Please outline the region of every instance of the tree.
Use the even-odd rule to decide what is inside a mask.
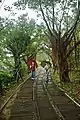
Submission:
[[[9,72],[10,74],[10,70],[14,70],[12,69],[18,70],[20,76],[22,72],[22,60],[26,50],[31,41],[31,36],[33,33],[35,26],[35,20],[33,19],[30,20],[25,17],[28,17],[24,14],[18,18],[18,21],[12,20],[11,18],[11,20],[7,18],[6,17],[7,21],[5,23],[5,19],[1,19],[1,24],[0,22],[1,27],[0,32],[0,59],[1,63],[0,61],[0,72],[5,71]],[[3,80],[1,81],[0,79],[0,91],[2,94],[2,88],[3,88],[2,84]],[[17,76],[17,78],[18,78],[17,74],[16,73],[15,77]],[[15,79],[18,82],[19,79]]]
[[[14,5],[18,7],[22,5],[22,7],[27,4],[28,4],[29,8],[36,10],[39,12],[41,12],[43,19],[47,28],[47,32],[45,32],[49,39],[52,46],[52,52],[53,60],[55,64],[55,66],[58,66],[60,75],[60,80],[64,82],[66,82],[70,81],[69,77],[68,62],[68,58],[70,55],[71,51],[75,49],[75,45],[76,46],[80,44],[80,41],[79,41],[73,46],[71,46],[71,42],[72,42],[76,27],[79,22],[80,8],[80,1],[78,0],[75,1],[71,0],[72,1],[65,0],[59,1],[61,0],[37,0],[29,0],[31,1],[26,0],[23,0],[16,2]],[[77,5],[78,2],[78,7],[76,7]],[[58,6],[60,7],[57,7]],[[71,49],[68,49],[69,48]]]
[[[7,29],[6,38],[6,47],[8,51],[10,51],[13,56],[15,64],[15,68],[14,69],[18,70],[20,73],[21,69],[21,57],[25,52],[30,41],[30,37],[28,33],[23,29],[23,26],[17,25],[16,24],[13,28],[13,26],[9,27],[8,31]]]

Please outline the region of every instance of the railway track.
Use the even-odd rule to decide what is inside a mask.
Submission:
[[[48,107],[49,108],[51,104],[51,108],[49,109],[52,109],[53,113],[56,116],[57,115],[56,119],[55,117],[54,120],[58,119],[59,120],[80,120],[80,105],[75,101],[66,93],[62,90],[60,90],[54,82],[50,80],[48,84],[46,83],[44,78],[42,77],[40,81],[38,77],[38,79],[34,85],[35,86],[34,89],[35,97],[34,97],[36,102],[38,115],[39,116],[39,120],[50,120],[49,116],[45,115],[47,116],[44,118],[45,114],[47,114],[46,109],[48,109],[43,104],[43,102],[46,106],[46,101],[47,100],[48,101],[49,99],[49,103],[50,103]],[[46,108],[45,110],[45,113],[44,110],[42,110],[41,109],[41,107],[44,109],[43,107],[44,107]],[[44,117],[43,115],[41,111],[44,111],[42,112],[44,113]],[[45,100],[45,95],[46,97],[46,98]],[[51,113],[47,112],[49,113],[48,115]],[[52,117],[51,120],[53,119]],[[42,105],[41,103],[42,102]],[[41,104],[41,106],[40,105]]]
[[[39,78],[34,82],[33,87],[33,98],[35,105],[37,117],[37,120],[65,120],[63,119],[62,119],[60,115],[59,114],[61,113],[57,113],[55,109],[53,109],[53,106],[52,106],[50,97],[47,93],[46,88],[44,86],[42,78]]]
[[[64,116],[63,116],[57,106],[53,100],[51,95],[50,94],[49,90],[47,89],[47,85],[49,85],[44,83],[46,82],[43,82],[44,88],[44,89],[46,92],[49,99],[50,103],[52,106],[52,107],[55,111],[59,119],[60,120],[65,120]]]
[[[12,96],[8,100],[5,104],[0,111],[0,113],[4,113],[4,115],[6,114],[5,120],[80,120],[80,106],[70,99],[70,97],[65,93],[58,88],[55,83],[54,83],[50,80],[47,85],[46,81],[45,83],[45,78],[43,72],[42,75],[39,71],[39,73],[36,77],[35,81],[33,83],[30,78],[28,81],[26,81],[17,88]],[[6,112],[9,110],[10,110],[10,112]],[[2,119],[0,119],[0,120],[4,120]]]
[[[44,81],[43,85],[44,84],[45,91],[46,89],[47,95],[48,95],[50,100],[51,100],[51,103],[56,112],[60,116],[61,120],[80,120],[80,105],[76,102],[67,94],[63,91],[58,88],[56,84],[51,81],[48,81],[50,82],[46,85]]]

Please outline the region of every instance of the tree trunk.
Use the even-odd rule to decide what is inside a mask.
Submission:
[[[22,81],[23,81],[21,69],[21,64],[20,57],[15,57],[15,78],[18,84],[19,80],[20,77]]]
[[[64,59],[60,60],[59,61],[59,69],[60,77],[60,81],[65,82],[70,82],[69,74],[68,67],[68,63],[66,59],[62,60]]]
[[[65,82],[70,82],[69,73],[68,69],[68,65],[66,53],[66,50],[63,44],[60,45],[56,47],[56,44],[52,45],[52,53],[55,64],[55,66],[57,66],[59,73],[60,77],[60,81]],[[59,44],[60,44],[60,43],[59,42]]]
[[[58,62],[59,66],[60,80],[63,82],[70,82],[69,74],[68,65],[66,53],[66,50],[62,44],[60,48],[58,51]]]

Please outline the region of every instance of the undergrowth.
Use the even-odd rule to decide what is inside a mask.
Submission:
[[[57,85],[60,89],[62,89],[70,96],[79,103],[80,103],[80,74],[77,72],[73,71],[69,74],[70,78],[70,82],[69,83],[65,83],[61,82],[59,78],[59,75],[56,71],[55,75],[52,71],[51,74],[53,80]]]

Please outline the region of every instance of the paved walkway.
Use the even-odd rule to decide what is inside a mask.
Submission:
[[[13,104],[10,106],[11,110],[11,111],[10,115],[9,120],[80,120],[80,107],[79,107],[68,98],[63,91],[59,90],[57,87],[51,80],[46,85],[46,77],[45,70],[41,67],[39,67],[36,72],[36,78],[34,82],[31,81],[31,79],[24,83],[21,88],[16,97]]]
[[[13,105],[12,106],[11,114],[9,120],[33,120],[33,118],[35,118],[34,112],[35,112],[34,106],[32,98],[32,81],[28,80],[30,81],[28,81],[23,85],[18,93]]]

